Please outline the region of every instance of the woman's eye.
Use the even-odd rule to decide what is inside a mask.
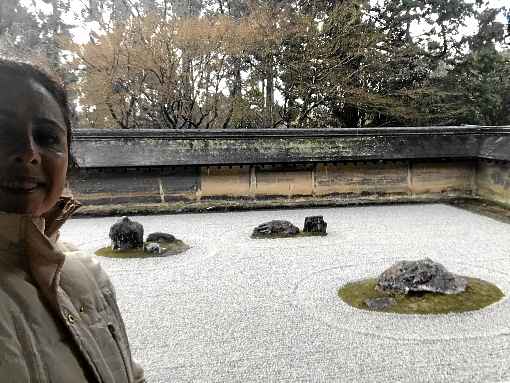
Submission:
[[[45,137],[46,142],[50,144],[58,144],[59,142],[59,140],[58,136],[52,135],[50,135]]]
[[[61,139],[59,135],[57,134],[46,132],[42,132],[38,134],[37,134],[35,138],[41,145],[53,146],[61,144]]]

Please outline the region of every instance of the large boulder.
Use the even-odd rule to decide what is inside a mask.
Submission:
[[[173,242],[177,239],[171,234],[159,232],[157,232],[149,234],[146,240],[147,242],[151,242],[164,243],[162,242],[171,243]]]
[[[261,224],[253,229],[252,237],[257,238],[285,237],[291,237],[296,236],[299,232],[299,228],[292,224],[291,222],[283,220],[274,220]]]
[[[395,264],[385,271],[378,277],[377,282],[376,289],[382,292],[389,293],[407,294],[411,292],[429,292],[447,294],[457,294],[465,291],[467,284],[467,279],[451,273],[442,265],[427,258],[422,260],[412,261],[402,261]]]
[[[327,223],[324,221],[323,216],[309,216],[305,218],[303,232],[308,233],[319,234],[321,234],[326,235]]]
[[[109,234],[111,241],[112,250],[125,250],[130,249],[143,248],[143,237],[144,231],[143,227],[140,223],[131,220],[127,217],[123,217],[112,226],[111,226]]]

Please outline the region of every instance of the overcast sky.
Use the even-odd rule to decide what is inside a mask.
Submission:
[[[89,41],[89,32],[95,25],[80,25],[72,30],[74,36],[74,40],[78,43],[85,43]],[[51,5],[46,3],[42,0],[20,0],[22,4],[30,8],[35,4],[37,9],[42,10],[46,13],[51,13]],[[510,0],[487,0],[489,6],[494,8],[501,7],[510,7]],[[78,13],[86,0],[70,0],[72,12]],[[472,20],[462,33],[467,34],[473,34],[476,30],[476,24],[475,20]],[[76,20],[74,20],[71,14],[65,20],[68,24],[76,25]],[[500,21],[506,22],[503,15],[500,15]]]

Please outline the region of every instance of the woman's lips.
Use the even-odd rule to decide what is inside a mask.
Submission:
[[[26,192],[30,192],[44,186],[44,182],[38,179],[30,177],[25,178],[21,178],[11,179],[6,180],[4,179],[0,179],[0,188],[8,191],[21,193]]]

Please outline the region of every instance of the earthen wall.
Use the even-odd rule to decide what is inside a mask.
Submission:
[[[153,203],[179,201],[194,201],[212,199],[258,199],[314,197],[334,197],[345,201],[365,199],[402,199],[406,200],[430,198],[444,198],[471,195],[475,187],[474,174],[476,163],[470,160],[441,162],[425,161],[358,162],[290,165],[208,166],[171,169],[161,168],[112,168],[84,170],[70,177],[70,187],[75,197],[85,204]]]
[[[333,198],[346,202],[373,201],[377,202],[427,200],[475,196],[510,205],[510,127],[429,127],[416,128],[289,130],[284,129],[236,131],[231,130],[211,131],[157,131],[89,130],[76,131],[72,150],[80,167],[69,178],[69,186],[76,198],[86,205],[105,205],[135,203],[169,203],[176,201],[305,199]]]
[[[510,162],[499,162],[493,161],[481,160],[477,162],[476,173],[476,194],[480,196],[481,198],[506,205],[510,207]]]

